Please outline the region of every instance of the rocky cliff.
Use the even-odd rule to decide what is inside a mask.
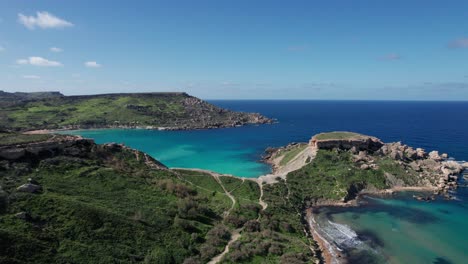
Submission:
[[[333,132],[329,133],[323,133],[316,135],[312,137],[309,143],[310,145],[319,149],[332,149],[336,148],[346,150],[354,149],[358,150],[375,151],[381,148],[384,144],[380,139],[373,137],[350,132]]]

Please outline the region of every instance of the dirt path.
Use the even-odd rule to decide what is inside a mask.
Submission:
[[[232,203],[232,205],[230,209],[226,212],[224,217],[230,216],[229,215],[230,213],[234,208],[236,204],[236,200],[234,196],[227,190],[222,182],[219,177],[221,175],[211,172],[210,171],[211,176],[218,182],[224,191],[227,196],[231,199]]]
[[[232,234],[231,233],[231,238],[227,245],[226,246],[223,252],[211,259],[207,264],[215,264],[220,262],[225,255],[229,252],[229,248],[234,242],[238,240],[241,236],[240,232],[242,231],[242,227],[238,229],[234,230]]]
[[[200,169],[196,169],[176,168],[171,168],[171,170],[178,170],[195,171],[204,173],[208,174],[213,177],[216,181],[222,188],[224,192],[224,194],[230,198],[232,202],[232,204],[231,208],[227,211],[225,213],[224,217],[227,217],[234,208],[236,204],[236,200],[234,196],[227,190],[219,177],[221,176],[225,176],[229,177],[231,175],[223,175],[212,171]],[[188,182],[193,185],[205,190],[209,191],[213,191],[197,185],[185,179],[182,179],[187,182]]]
[[[318,150],[314,147],[308,146],[302,151],[298,154],[290,161],[286,165],[282,166],[279,166],[281,159],[277,159],[273,160],[274,167],[278,168],[274,173],[261,176],[257,179],[260,183],[265,182],[263,183],[270,184],[278,182],[277,178],[286,179],[286,175],[290,172],[301,168],[314,159]]]
[[[263,195],[264,195],[262,182],[258,181],[256,182],[258,183],[260,190],[259,203],[262,207],[262,211],[267,210],[265,209],[269,206],[268,205],[267,203],[263,201]],[[259,217],[260,219],[260,214]],[[259,220],[258,218],[257,220]]]

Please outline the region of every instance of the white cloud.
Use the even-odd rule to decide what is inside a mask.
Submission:
[[[51,46],[50,51],[58,53],[63,51],[63,49],[56,47],[52,47]]]
[[[20,13],[18,15],[18,22],[22,24],[26,27],[31,30],[35,29],[36,27],[44,29],[51,28],[59,28],[70,27],[74,26],[73,24],[67,21],[57,17],[47,12],[38,12],[37,11],[36,16],[26,16]]]
[[[40,79],[40,76],[34,75],[23,75],[22,77],[25,79]]]
[[[0,52],[6,51],[5,50],[5,48],[4,47],[0,45]]]
[[[60,62],[48,60],[44,58],[40,57],[30,57],[27,59],[20,59],[16,61],[17,64],[24,65],[29,65],[47,67],[60,67],[64,65]]]
[[[96,61],[88,61],[84,63],[85,66],[91,68],[98,68],[102,67],[102,65],[97,63]]]

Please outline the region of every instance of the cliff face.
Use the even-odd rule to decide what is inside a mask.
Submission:
[[[242,126],[248,124],[261,124],[270,123],[274,121],[257,113],[236,112],[221,108],[185,93],[145,93],[89,95],[79,96],[64,96],[60,94],[52,93],[29,94],[25,93],[10,93],[0,92],[0,129],[10,129],[20,131],[46,129],[75,129],[98,128],[139,128],[173,130],[198,129]]]
[[[93,158],[93,154],[100,152],[111,154],[127,151],[133,152],[137,159],[144,159],[145,163],[150,167],[158,169],[167,169],[167,167],[158,161],[147,155],[147,154],[120,144],[111,143],[100,145],[95,144],[94,140],[83,138],[79,136],[57,135],[53,135],[48,139],[43,141],[35,142],[16,143],[2,146],[0,146],[0,161],[4,160],[10,163],[15,163],[20,162],[30,164],[35,164],[43,160],[60,156],[88,158]]]
[[[331,138],[324,136],[326,134],[320,134],[316,135],[311,139],[309,143],[312,147],[316,147],[318,149],[332,149],[336,148],[346,150],[355,149],[359,151],[365,150],[368,151],[375,151],[379,149],[384,145],[382,141],[377,138],[363,135],[359,135],[354,133],[344,132],[333,132],[336,133],[341,133],[346,135],[342,138]],[[321,138],[322,135],[324,139]]]

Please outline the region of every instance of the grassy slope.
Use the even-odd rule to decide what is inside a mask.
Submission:
[[[221,184],[235,197],[236,205],[226,218],[224,213],[231,209],[232,203],[221,186],[211,175],[201,172],[181,170],[172,171],[150,169],[129,150],[111,153],[102,146],[95,146],[93,151],[81,157],[60,156],[42,160],[37,163],[11,163],[0,160],[0,222],[0,262],[13,263],[126,263],[131,262],[170,263],[205,263],[223,250],[234,228],[242,228],[240,240],[234,243],[224,259],[223,263],[312,263],[315,259],[309,248],[317,246],[304,234],[301,214],[308,201],[327,200],[340,200],[357,190],[371,186],[381,189],[387,187],[383,173],[389,172],[408,183],[412,180],[413,172],[408,173],[394,161],[384,158],[374,157],[381,169],[375,170],[360,170],[349,152],[333,150],[320,150],[312,163],[288,174],[287,181],[263,186],[263,199],[269,206],[263,212],[258,204],[260,193],[257,183],[232,177],[220,177]],[[37,194],[17,193],[16,187],[26,182],[29,177],[39,181],[45,190]],[[14,216],[19,212],[26,212],[31,216],[25,221]],[[16,139],[10,134],[10,140],[28,141],[27,136],[19,135]]]
[[[281,157],[282,155],[283,157],[280,162],[280,166],[284,166],[294,158],[308,146],[308,144],[299,144],[290,149],[285,152],[280,153]]]
[[[230,208],[231,204],[229,198],[223,194],[210,190],[210,185],[198,187],[204,182],[192,184],[178,178],[178,173],[182,178],[193,176],[188,173],[149,169],[143,162],[136,159],[134,153],[126,150],[113,154],[97,146],[93,153],[81,158],[61,156],[43,160],[36,164],[0,162],[0,200],[0,263],[122,263],[136,262],[159,263],[182,263],[187,257],[202,255],[203,247],[212,249],[211,255],[202,256],[207,260],[222,250],[229,237],[225,235],[227,229],[223,225],[222,213]],[[16,187],[26,182],[28,177],[37,180],[43,187],[43,191],[36,194],[22,193],[16,192]],[[18,219],[15,214],[23,211],[30,215],[27,220]]]
[[[0,132],[0,146],[5,145],[17,144],[26,143],[30,143],[42,141],[46,140],[52,137],[52,135],[44,134],[28,135],[18,134],[14,133]]]
[[[264,200],[268,205],[267,209],[261,212],[259,221],[250,221],[244,227],[240,240],[232,245],[229,253],[225,259],[225,263],[309,263],[313,263],[314,259],[309,246],[313,246],[313,242],[308,240],[303,231],[300,212],[286,197],[287,193],[286,185],[282,182],[271,185],[264,185]]]
[[[0,102],[0,127],[11,128],[18,130],[53,129],[70,126],[93,127],[105,127],[121,125],[130,126],[192,127],[199,128],[210,125],[231,125],[231,122],[238,121],[247,122],[249,118],[247,113],[238,113],[224,110],[184,93],[151,93],[149,94],[116,94],[88,96],[53,97],[36,100],[20,100],[12,104],[11,102],[5,103]]]
[[[315,138],[318,140],[327,140],[334,139],[338,140],[347,139],[357,139],[365,137],[364,135],[352,132],[341,132],[337,131],[339,132],[335,132],[321,133],[316,135]]]
[[[352,155],[348,152],[333,150],[319,150],[316,157],[313,162],[296,171],[289,173],[287,182],[291,191],[291,198],[296,199],[295,203],[300,203],[307,200],[339,200],[344,199],[353,188],[360,189],[371,186],[380,189],[387,187],[384,175],[383,170],[363,170],[357,167],[352,160]]]

